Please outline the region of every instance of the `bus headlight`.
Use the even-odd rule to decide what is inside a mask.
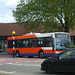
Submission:
[[[54,53],[59,54],[60,52],[55,51],[57,52]]]

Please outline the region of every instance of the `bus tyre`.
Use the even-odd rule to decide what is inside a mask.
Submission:
[[[50,74],[54,72],[53,68],[49,63],[45,65],[45,72],[46,74]]]
[[[19,51],[16,51],[16,57],[19,57],[20,56]]]
[[[42,51],[40,51],[38,55],[39,55],[39,58],[43,58],[44,56],[44,52]]]

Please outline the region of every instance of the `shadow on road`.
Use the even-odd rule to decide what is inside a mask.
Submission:
[[[61,72],[56,72],[52,74],[47,74],[44,72],[38,72],[34,74],[37,75],[35,74],[42,75],[75,75],[75,73],[69,73],[63,72],[65,73]]]

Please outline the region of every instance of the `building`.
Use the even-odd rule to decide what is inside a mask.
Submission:
[[[5,52],[7,49],[7,38],[11,36],[12,36],[12,31],[15,31],[17,33],[15,35],[17,36],[22,35],[26,33],[27,33],[26,29],[23,28],[23,26],[19,26],[18,24],[14,23],[0,23],[0,51],[1,51]],[[75,44],[75,32],[74,31],[70,31],[70,33],[72,44]]]
[[[75,44],[75,29],[74,31],[70,30],[71,42],[74,46]]]
[[[17,35],[22,35],[26,33],[27,33],[25,29],[24,30],[23,26],[19,26],[18,24],[14,23],[0,23],[0,51],[1,51],[5,52],[7,48],[6,49],[7,45],[7,38],[11,36],[12,36],[12,31],[15,31],[17,33],[14,35],[19,36]]]

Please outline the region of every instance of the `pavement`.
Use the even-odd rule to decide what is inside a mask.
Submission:
[[[5,52],[0,52],[0,55],[7,55],[7,53]]]

